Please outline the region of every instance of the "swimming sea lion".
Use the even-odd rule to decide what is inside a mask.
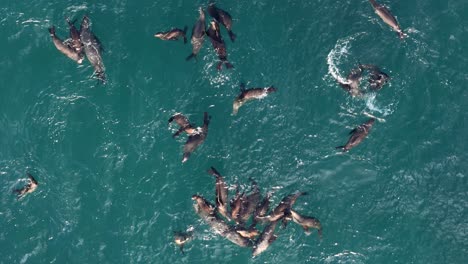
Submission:
[[[271,193],[272,192],[268,192],[261,202],[257,204],[257,206],[254,212],[251,227],[250,225],[251,228],[255,226],[258,220],[262,220],[260,219],[265,216],[268,212],[270,203]]]
[[[211,42],[214,49],[217,54],[220,61],[217,66],[217,69],[220,70],[222,69],[222,65],[225,64],[227,69],[233,68],[233,66],[227,59],[227,55],[226,46],[224,41],[221,36],[219,28],[219,24],[215,21],[211,21],[208,29],[206,33],[210,39]]]
[[[165,32],[157,32],[154,36],[163,40],[177,40],[180,38],[178,37],[183,37],[184,43],[185,45],[187,42],[186,34],[187,30],[187,28],[185,25],[184,30],[183,30],[176,28],[170,30]]]
[[[263,252],[276,240],[277,236],[274,234],[275,230],[278,220],[275,220],[267,225],[264,229],[260,236],[255,243],[253,247],[253,257],[257,256]]]
[[[86,56],[94,68],[97,79],[103,83],[106,83],[105,68],[102,59],[101,55],[102,49],[101,45],[99,41],[94,34],[90,31],[90,22],[88,17],[84,16],[81,24],[80,31],[80,37],[82,44],[83,42],[84,49]]]
[[[38,183],[34,177],[31,174],[27,173],[26,174],[28,178],[28,182],[23,188],[12,191],[17,194],[17,199],[19,199],[23,197],[27,194],[31,193],[35,191],[38,185]]]
[[[363,139],[367,136],[375,121],[375,120],[376,119],[372,118],[366,122],[359,126],[354,129],[349,133],[351,136],[346,144],[347,145],[335,147],[338,149],[342,149],[344,153],[345,152],[356,146],[361,143]]]
[[[239,213],[241,209],[241,205],[244,198],[244,191],[243,193],[239,193],[238,186],[236,189],[236,194],[230,201],[231,215],[231,219],[232,219],[237,222],[239,221],[239,217],[240,217]]]
[[[180,129],[175,133],[173,135],[174,138],[178,136],[180,133],[185,132],[189,135],[192,135],[198,133],[198,130],[191,124],[190,123],[187,117],[186,117],[180,113],[177,113],[173,115],[168,121],[169,124],[173,122],[174,120],[180,127]]]
[[[60,39],[56,36],[55,31],[55,27],[53,26],[49,28],[50,35],[52,38],[55,46],[60,52],[64,54],[69,58],[75,61],[80,64],[81,64],[83,60],[83,56],[79,54],[72,48],[67,45]]]
[[[190,135],[189,136],[184,146],[182,163],[186,162],[189,158],[192,152],[200,145],[204,142],[207,136],[208,132],[208,126],[210,121],[210,117],[209,117],[207,112],[205,112],[204,115],[204,122],[203,126],[199,129],[199,133],[194,134]]]
[[[226,218],[226,219],[231,220],[228,210],[227,206],[228,198],[228,188],[223,178],[217,170],[213,167],[211,167],[208,171],[208,173],[216,177],[216,207],[219,213]]]
[[[338,82],[340,86],[354,97],[362,94],[360,88],[359,89],[360,82],[362,78],[363,68],[359,66],[357,67],[352,69],[348,75],[346,79],[346,82],[341,81],[337,79]]]
[[[247,222],[254,212],[261,198],[261,194],[259,189],[255,181],[252,181],[253,187],[253,191],[242,199],[241,206],[239,213],[239,218],[237,219],[237,223],[241,225],[243,225]]]
[[[368,64],[369,65],[360,65],[361,68],[365,69],[369,69],[370,73],[369,80],[370,89],[375,91],[379,90],[387,83],[390,78],[387,74],[381,71],[377,66]]]
[[[261,221],[267,220],[271,222],[276,221],[280,219],[285,216],[285,213],[289,211],[296,201],[298,197],[302,196],[303,195],[307,195],[307,192],[298,192],[298,193],[287,195],[289,196],[284,197],[276,208],[267,216],[261,217],[257,217],[257,219],[263,220]]]
[[[191,199],[196,201],[196,203],[194,206],[196,213],[203,217],[204,216],[212,216],[215,214],[214,209],[215,211],[215,206],[213,205],[203,197],[199,195],[193,195]]]
[[[74,49],[77,54],[81,54],[82,53],[83,45],[80,38],[80,33],[75,27],[73,22],[68,19],[70,18],[66,18],[66,20],[69,26],[70,38],[70,47]]]
[[[235,231],[241,235],[241,236],[245,238],[252,239],[256,237],[260,234],[256,229],[252,227],[252,228],[247,229],[241,226],[236,226]]]
[[[272,86],[264,88],[255,88],[245,89],[245,85],[241,83],[241,93],[238,95],[234,101],[233,106],[233,115],[236,115],[240,107],[247,102],[256,99],[262,99],[266,97],[269,94],[277,91],[277,88],[276,88]]]
[[[175,231],[174,234],[174,241],[179,247],[182,253],[183,255],[184,253],[183,248],[185,244],[191,240],[193,235],[192,232],[187,232]]]
[[[376,14],[388,25],[395,31],[398,33],[400,39],[407,37],[407,33],[406,35],[401,29],[396,19],[390,12],[386,7],[378,3],[374,0],[369,0],[374,9]]]
[[[196,57],[200,50],[203,44],[205,32],[205,15],[202,8],[200,6],[199,11],[200,15],[198,20],[195,24],[192,30],[191,42],[192,46],[192,52],[186,59],[187,61],[194,57]]]
[[[290,209],[289,212],[291,215],[293,221],[298,224],[302,226],[308,236],[311,233],[308,228],[314,228],[318,230],[318,234],[321,239],[322,235],[322,228],[321,224],[319,220],[313,217],[303,216],[294,211],[295,210]]]
[[[232,19],[229,13],[223,10],[216,7],[214,3],[210,3],[207,9],[208,12],[210,16],[214,18],[215,20],[223,25],[224,25],[227,30],[229,35],[232,42],[235,40],[236,36],[232,31]]]

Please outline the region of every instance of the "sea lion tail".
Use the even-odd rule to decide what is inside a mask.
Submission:
[[[51,26],[48,30],[51,36],[54,36],[55,34],[55,26]]]
[[[188,43],[187,42],[187,37],[186,36],[188,27],[186,26],[185,25],[183,32],[184,44]]]
[[[234,42],[237,36],[230,30],[228,32],[230,38],[232,42]]]
[[[186,61],[188,61],[192,59],[192,58],[196,58],[196,54],[193,53],[189,55],[186,59]]]

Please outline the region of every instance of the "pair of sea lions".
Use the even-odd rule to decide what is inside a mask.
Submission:
[[[369,71],[369,79],[368,79],[370,90],[375,91],[379,90],[387,83],[390,78],[386,73],[380,70],[377,66],[369,64],[360,64],[351,70],[346,79],[346,81],[344,81],[337,79],[338,84],[353,97],[362,95],[366,92],[360,88],[362,77],[365,69]]]
[[[57,49],[71,59],[81,64],[83,60],[83,49],[87,58],[90,62],[94,69],[94,73],[99,81],[106,83],[105,69],[101,55],[102,51],[102,47],[100,42],[90,29],[90,21],[88,17],[84,15],[81,25],[80,30],[77,30],[73,23],[68,18],[67,21],[70,32],[70,40],[63,41],[56,36],[54,25],[49,30],[50,34]]]
[[[172,136],[175,137],[179,135],[180,133],[185,132],[189,135],[187,140],[184,146],[182,163],[186,162],[189,158],[192,152],[200,145],[204,142],[207,136],[208,132],[208,126],[210,121],[210,117],[206,111],[204,114],[204,122],[202,127],[195,128],[194,126],[190,124],[189,119],[182,115],[183,114],[178,113],[171,117],[168,122],[169,124],[174,121],[180,126],[179,130]]]
[[[30,173],[26,173],[26,174],[28,178],[28,182],[25,186],[20,189],[17,189],[13,191],[13,192],[17,194],[17,199],[19,199],[30,193],[34,192],[38,186],[38,182],[37,181]]]

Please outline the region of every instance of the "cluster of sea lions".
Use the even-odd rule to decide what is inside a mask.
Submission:
[[[209,37],[213,47],[220,61],[217,66],[218,71],[222,69],[222,65],[225,64],[228,69],[233,68],[233,65],[228,61],[227,56],[226,46],[220,32],[219,24],[222,24],[226,29],[232,42],[234,42],[236,36],[232,31],[232,19],[229,13],[215,6],[215,3],[210,3],[207,9],[207,13],[214,19],[210,22],[208,27],[206,27],[205,18],[205,14],[201,6],[199,9],[199,18],[193,27],[191,36],[192,52],[185,60],[196,58],[203,44],[205,34]],[[165,40],[178,40],[181,36],[186,44],[187,40],[186,34],[187,28],[186,26],[183,30],[175,28],[165,32],[159,32],[155,34],[155,37]]]
[[[288,195],[282,199],[274,209],[269,212],[271,193],[267,193],[263,198],[259,188],[253,179],[250,192],[245,192],[240,193],[238,187],[234,197],[229,201],[228,188],[223,176],[212,166],[207,172],[216,178],[215,185],[215,203],[213,204],[200,195],[193,195],[192,198],[195,202],[194,207],[195,211],[202,219],[206,223],[210,226],[213,232],[225,238],[235,244],[242,247],[253,247],[252,255],[257,256],[263,252],[274,242],[277,237],[275,231],[278,223],[281,222],[285,228],[288,221],[292,221],[302,226],[306,234],[310,234],[309,228],[317,229],[320,238],[322,234],[322,227],[320,222],[317,218],[302,215],[293,209],[293,206],[299,197],[306,194],[305,192],[299,192]],[[175,243],[181,247],[189,240],[186,233],[177,232],[175,235]],[[256,228],[258,223],[266,224],[261,234]]]
[[[50,27],[49,31],[54,43],[55,47],[66,56],[80,64],[82,63],[85,54],[94,69],[94,74],[100,82],[104,83],[106,82],[105,69],[101,55],[102,51],[102,46],[99,40],[90,29],[90,21],[88,17],[84,16],[81,23],[80,30],[78,30],[68,18],[66,20],[69,26],[69,31],[70,37],[64,41],[57,37],[54,26]]]

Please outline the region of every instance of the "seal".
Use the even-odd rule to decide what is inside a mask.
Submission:
[[[28,178],[28,182],[23,188],[14,190],[13,192],[17,194],[17,199],[19,199],[30,193],[34,192],[36,189],[38,185],[38,183],[37,181],[31,174],[27,173],[26,174]]]
[[[180,126],[179,130],[175,133],[173,134],[173,138],[177,137],[177,136],[183,132],[185,132],[189,135],[192,135],[198,133],[197,129],[189,122],[188,118],[183,115],[180,113],[175,113],[168,121],[168,125],[169,125],[174,121]]]
[[[56,35],[54,26],[53,26],[48,29],[51,37],[56,48],[62,53],[79,64],[81,64],[83,60],[83,56],[77,53],[74,49],[67,45],[59,38]]]
[[[288,212],[292,218],[293,221],[298,224],[302,226],[304,230],[307,235],[310,235],[311,233],[308,228],[313,228],[318,230],[318,234],[321,239],[322,235],[322,227],[320,221],[316,218],[307,216],[303,216],[291,209]]]
[[[398,23],[396,19],[386,7],[378,3],[374,0],[369,0],[369,1],[374,9],[376,14],[383,20],[383,22],[390,26],[393,30],[397,32],[400,39],[403,39],[408,36],[408,35],[403,32]]]
[[[66,18],[66,22],[67,22],[69,26],[70,40],[70,47],[74,49],[76,53],[81,55],[83,51],[83,45],[80,38],[80,33],[76,28],[73,21],[72,23],[69,18]]]
[[[190,135],[189,136],[184,146],[182,163],[186,162],[189,158],[192,152],[205,141],[206,138],[208,133],[208,127],[210,120],[211,117],[209,117],[207,112],[204,112],[204,121],[203,125],[199,130],[198,128],[198,133]]]
[[[186,59],[187,61],[197,56],[202,46],[204,41],[205,31],[205,15],[202,8],[200,6],[199,11],[199,18],[193,27],[192,31],[191,40],[192,48],[192,52]]]
[[[277,237],[274,233],[278,222],[278,220],[275,220],[267,225],[262,232],[260,236],[255,243],[253,247],[253,257],[257,256],[263,252],[275,241]]]
[[[355,147],[362,142],[362,141],[369,133],[376,119],[372,118],[367,121],[354,129],[349,133],[351,136],[348,141],[344,146],[339,146],[335,148],[340,149],[344,152],[348,152],[351,148]]]
[[[225,64],[227,69],[230,69],[234,67],[229,61],[228,62],[227,55],[226,46],[224,41],[221,36],[220,32],[219,25],[216,21],[211,21],[208,29],[206,32],[218,57],[220,61],[217,66],[217,69],[220,70],[222,69],[222,65]]]
[[[224,217],[229,220],[231,220],[228,210],[227,206],[228,200],[228,188],[224,180],[224,179],[217,170],[213,167],[211,167],[208,171],[209,174],[215,176],[216,180],[216,208],[219,213]]]
[[[235,99],[233,105],[233,115],[237,115],[239,108],[247,102],[256,99],[262,99],[266,97],[269,94],[277,91],[277,88],[271,86],[264,88],[255,88],[245,89],[245,84],[241,84],[241,92]]]
[[[95,35],[91,32],[90,27],[90,22],[88,17],[84,16],[81,23],[80,32],[80,37],[82,44],[83,42],[84,49],[86,56],[94,68],[94,73],[99,81],[104,84],[106,82],[105,69],[101,55],[102,49],[100,42]]]
[[[183,39],[185,45],[187,42],[186,34],[187,30],[187,27],[185,26],[183,30],[176,28],[174,28],[168,31],[164,32],[157,32],[154,36],[162,40],[170,40],[177,41],[181,36]]]
[[[234,42],[236,37],[236,36],[232,31],[232,19],[231,15],[227,12],[223,10],[216,7],[214,3],[210,3],[207,9],[207,11],[211,17],[212,17],[218,22],[222,24],[227,30],[230,38],[232,42]]]

